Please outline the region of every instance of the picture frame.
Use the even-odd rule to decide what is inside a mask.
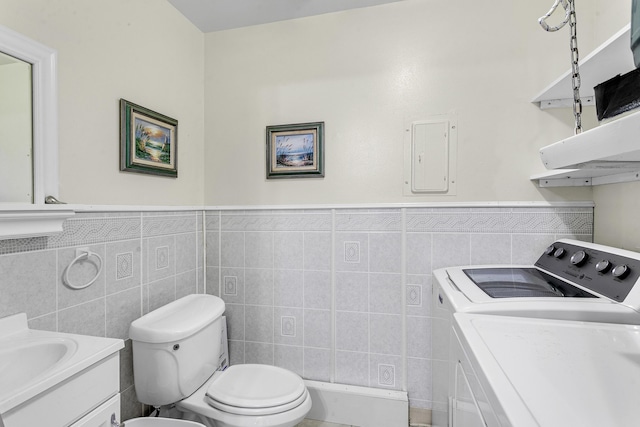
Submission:
[[[177,178],[178,124],[177,120],[128,101],[121,98],[120,103],[120,171],[157,175]]]
[[[266,179],[294,178],[324,178],[324,122],[306,123],[266,126]]]

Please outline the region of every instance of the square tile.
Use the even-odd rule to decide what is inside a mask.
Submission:
[[[268,343],[273,343],[274,331],[274,323],[273,319],[274,313],[273,307],[269,306],[265,306],[245,305],[245,340],[250,341]]]
[[[245,259],[245,237],[244,232],[222,232],[220,236],[221,241],[220,256],[221,267],[244,267]],[[213,256],[207,253],[207,262],[214,262]]]
[[[278,366],[293,372],[301,376],[303,375],[303,348],[298,346],[278,345],[274,345],[274,362],[275,366]]]
[[[274,345],[271,343],[245,342],[245,363],[250,363],[263,364],[274,365]]]
[[[402,316],[398,315],[376,314],[370,314],[370,352],[374,353],[390,355],[402,355]]]
[[[402,237],[401,233],[370,233],[369,238],[369,257],[370,259],[369,272],[401,273],[402,255]]]
[[[369,352],[369,313],[364,313],[344,312],[338,311],[336,314],[336,349],[361,352]]]
[[[274,270],[274,305],[286,307],[303,307],[304,291],[304,285],[303,270]]]
[[[331,309],[331,275],[329,271],[304,271],[304,304],[304,308],[325,309]]]
[[[272,306],[274,301],[274,271],[270,269],[245,269],[245,303],[248,304]]]
[[[0,283],[0,318],[16,313],[25,312],[28,318],[36,317],[51,313],[56,311],[56,287],[60,286],[56,280],[57,275],[56,250],[6,255],[0,256],[0,272],[2,276]],[[61,265],[64,269],[73,258],[66,260],[67,264]],[[20,287],[16,284],[25,284]],[[38,268],[34,269],[35,264]]]
[[[406,237],[407,247],[406,251],[407,257],[407,274],[431,274],[432,270],[431,263],[431,255],[432,235],[429,233],[415,233],[407,232]]]
[[[368,246],[368,233],[336,233],[335,238],[335,270],[339,272],[346,271],[368,272],[369,265]]]
[[[336,275],[336,290],[335,301],[337,310],[368,312],[369,308],[369,275],[365,273],[351,272],[338,272]]]
[[[324,348],[331,348],[331,312],[328,310],[324,310],[304,309],[304,345],[309,347]]]
[[[278,269],[303,269],[303,232],[274,232],[274,267]]]
[[[282,344],[299,346],[303,346],[303,309],[299,308],[279,307],[274,307],[273,310],[274,335],[273,340],[275,343]]]
[[[369,359],[367,353],[340,351],[336,351],[336,382],[342,384],[346,384],[369,387]]]
[[[369,311],[373,313],[381,313],[398,314],[402,313],[402,276],[399,274],[371,273],[369,276]]]
[[[274,268],[274,232],[245,232],[245,266],[249,268]]]
[[[307,379],[321,381],[329,381],[331,376],[331,350],[327,349],[320,349],[305,347],[304,350],[304,358],[303,362],[304,366],[304,373],[303,377]]]
[[[462,266],[470,264],[470,234],[433,234],[432,261],[433,270],[453,266]]]
[[[372,387],[397,390],[401,390],[403,378],[403,361],[401,356],[371,354],[369,355],[370,377],[370,383]],[[427,381],[430,379],[422,379]]]
[[[304,235],[304,262],[303,260],[305,270],[327,271],[331,268],[331,232],[305,232]]]

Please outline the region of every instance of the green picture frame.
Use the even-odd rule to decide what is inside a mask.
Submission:
[[[157,175],[177,178],[178,172],[177,166],[178,142],[178,120],[125,100],[121,98],[120,103],[120,171]]]
[[[266,179],[295,178],[324,178],[324,122],[306,123],[266,126]]]

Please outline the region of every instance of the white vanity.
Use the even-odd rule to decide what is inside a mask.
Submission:
[[[119,368],[119,351],[124,345],[122,340],[28,329],[26,314],[22,313],[0,319],[0,426],[9,427],[41,426],[110,427],[120,421]]]

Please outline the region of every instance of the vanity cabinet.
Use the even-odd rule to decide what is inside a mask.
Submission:
[[[116,416],[116,421],[120,422],[119,367],[119,355],[117,351],[99,362],[92,365],[53,387],[41,393],[2,415],[2,421],[5,427],[48,426],[98,427],[106,426],[110,427],[112,413]]]

